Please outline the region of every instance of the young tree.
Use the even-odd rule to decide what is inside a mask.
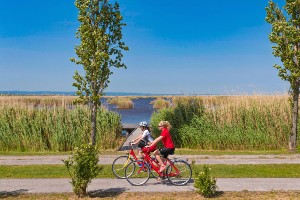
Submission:
[[[84,103],[89,103],[91,110],[91,141],[94,146],[96,142],[96,125],[97,111],[101,104],[100,98],[104,95],[104,91],[108,86],[109,82],[109,78],[112,73],[111,68],[113,67],[126,69],[126,65],[122,61],[123,54],[122,53],[123,50],[128,50],[128,48],[122,40],[122,27],[127,25],[122,22],[122,16],[120,12],[118,3],[111,4],[106,0],[76,0],[75,5],[79,11],[78,18],[80,25],[76,33],[76,37],[80,39],[81,43],[75,46],[75,50],[78,57],[77,59],[71,57],[71,61],[77,64],[82,65],[85,72],[84,76],[80,75],[78,71],[75,71],[75,75],[73,77],[76,82],[72,84],[78,89],[76,93],[79,97],[78,101]]]
[[[270,41],[276,45],[272,47],[274,56],[280,58],[282,62],[283,66],[275,64],[274,67],[278,69],[278,73],[279,77],[286,81],[289,81],[290,85],[290,90],[292,102],[292,128],[289,141],[289,149],[293,151],[296,149],[297,132],[298,112],[298,101],[299,97],[300,75],[300,0],[286,0],[286,4],[284,7],[284,11],[280,10],[276,4],[271,0],[266,8],[267,14],[266,21],[271,24],[272,30],[269,36]]]

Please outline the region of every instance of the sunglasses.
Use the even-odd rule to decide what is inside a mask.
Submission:
[[[162,126],[157,126],[160,127],[164,127]]]

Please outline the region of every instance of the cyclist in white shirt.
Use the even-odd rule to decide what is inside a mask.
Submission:
[[[148,125],[147,122],[143,121],[139,123],[139,125],[142,131],[143,131],[142,134],[132,141],[132,144],[138,144],[138,146],[142,149],[140,150],[139,151],[139,155],[142,159],[144,157],[143,153],[146,152],[148,153],[153,152],[156,150],[156,145],[154,145],[150,147],[144,147],[146,146],[150,146],[154,140],[149,131]]]

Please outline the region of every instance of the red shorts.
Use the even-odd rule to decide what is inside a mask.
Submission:
[[[143,147],[141,150],[145,153],[147,153],[154,152],[156,149],[157,148],[156,145],[154,145],[150,147]]]

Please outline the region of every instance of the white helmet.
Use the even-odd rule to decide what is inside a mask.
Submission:
[[[139,123],[139,126],[143,127],[147,127],[148,125],[146,121],[143,121]]]

